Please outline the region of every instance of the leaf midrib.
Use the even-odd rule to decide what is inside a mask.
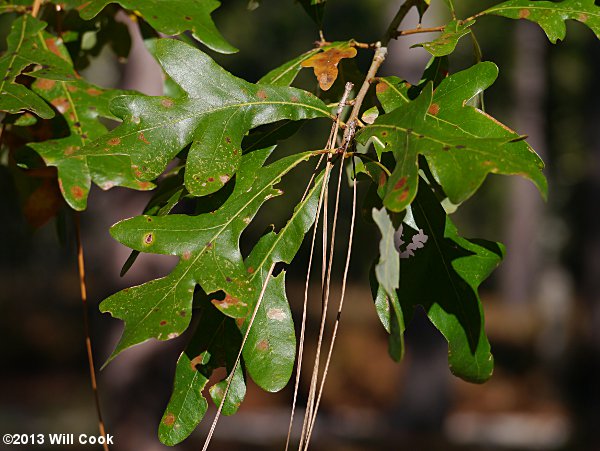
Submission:
[[[165,294],[154,306],[160,306],[165,300],[178,286],[183,280],[188,273],[195,265],[201,256],[203,255],[207,248],[205,246],[197,255],[194,259],[189,262],[183,273],[172,285]],[[255,194],[237,213],[233,215],[213,237],[210,241],[211,242],[217,239],[220,234],[226,229],[228,225],[241,214],[256,198],[268,188],[272,187],[272,183],[269,183]],[[271,180],[278,180],[308,157],[313,156],[309,154],[305,154],[296,160],[276,177]],[[135,327],[142,323],[153,313],[153,309],[150,309],[147,314],[134,324]],[[194,279],[194,283],[197,284],[197,283]]]

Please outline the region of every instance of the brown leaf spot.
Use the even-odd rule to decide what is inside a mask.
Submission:
[[[265,90],[262,89],[257,92],[257,97],[263,100],[267,99],[268,96],[267,95],[265,91]]]
[[[526,8],[524,8],[519,11],[519,18],[524,19],[530,16],[530,10]]]
[[[112,137],[114,138],[110,138],[107,142],[108,145],[115,146],[121,143],[121,139],[117,137]]]
[[[387,131],[383,131],[380,133],[383,138],[384,136],[384,138],[388,136],[388,132]]]
[[[406,201],[409,195],[409,191],[410,190],[406,189],[397,197],[397,201],[400,203],[402,203]]]
[[[234,297],[227,293],[224,299],[222,300],[213,299],[211,302],[217,307],[221,309],[227,309],[231,307],[242,306],[246,306],[247,304]]]
[[[45,41],[46,45],[51,52],[58,56],[62,58],[61,52],[60,51],[57,45],[56,39],[54,38],[46,38]]]
[[[162,326],[168,325],[166,324],[169,323],[165,320],[161,320],[163,321],[160,321],[159,325]]]
[[[169,427],[173,426],[176,420],[176,418],[174,414],[169,412],[169,413],[166,414],[163,420],[163,424]]]
[[[226,277],[226,281],[229,283],[233,281],[232,280],[230,277]]]
[[[583,13],[581,13],[580,15],[579,13],[578,20],[581,22],[586,22],[588,19],[588,15]]]
[[[182,258],[184,260],[189,260],[191,256],[191,252],[189,251],[185,251],[184,253],[183,251]]]
[[[318,81],[320,88],[325,91],[329,90],[337,78],[338,74],[338,65],[342,58],[354,58],[357,53],[356,48],[348,46],[349,47],[336,48],[332,48],[314,55],[301,63],[301,67],[313,67],[315,75]]]
[[[249,268],[248,266],[247,272],[251,274],[255,272],[255,270],[251,265]]]
[[[55,85],[57,81],[45,79],[39,79],[36,84],[36,87],[42,90],[48,90],[52,89]]]
[[[137,165],[132,165],[131,167],[132,171],[137,178],[141,178],[143,174],[142,173]]]
[[[77,200],[81,200],[84,196],[84,191],[81,187],[77,186],[73,186],[70,191],[71,191],[72,196]]]
[[[144,143],[146,144],[150,144],[150,143],[144,136],[143,132],[140,132],[138,135],[138,139]]]
[[[71,155],[81,148],[78,146],[68,146],[65,148],[64,155],[67,156]]]
[[[406,177],[403,177],[398,180],[398,181],[394,186],[394,190],[399,190],[403,188],[406,185],[407,179]]]
[[[225,141],[228,143],[231,143],[232,141],[230,137],[225,137]]]
[[[439,113],[440,109],[439,105],[435,103],[432,103],[429,108],[428,111],[428,113],[435,116]]]
[[[527,19],[531,13],[527,8],[522,8],[524,9],[519,10],[519,19]]]
[[[245,322],[245,318],[236,318],[235,321],[236,325],[240,328],[243,326]]]
[[[297,96],[293,95],[290,100],[293,102],[298,102],[299,100],[299,98]]]
[[[68,111],[70,107],[70,103],[66,97],[59,97],[52,100],[51,103],[61,114],[63,114]]]
[[[191,21],[192,19],[192,17],[188,16],[186,16],[184,17],[186,21]]]
[[[266,339],[262,339],[257,343],[256,348],[260,351],[266,351],[268,348],[269,350],[269,341]]]
[[[283,321],[287,316],[285,312],[282,309],[272,308],[268,310],[266,314],[268,319],[279,321]]]
[[[161,102],[162,105],[167,108],[171,108],[174,104],[173,100],[166,98],[164,99],[162,99]]]
[[[493,162],[489,160],[486,160],[482,162],[481,165],[485,167],[489,167],[494,165],[494,163]]]
[[[149,233],[145,235],[143,240],[146,245],[151,245],[154,239],[153,233]]]
[[[212,177],[210,177],[206,180],[209,182],[214,182],[214,178]]]
[[[389,89],[389,85],[387,83],[383,82],[379,82],[376,86],[376,92],[377,94],[381,94],[385,92]]]
[[[147,181],[136,181],[136,183],[139,189],[142,190],[147,190],[151,188],[152,188],[152,183]]]
[[[220,175],[219,178],[220,182],[224,184],[228,182],[230,178],[228,175]]]
[[[103,93],[102,92],[102,91],[98,89],[94,88],[89,88],[86,90],[87,94],[88,94],[92,96],[97,96]]]
[[[185,317],[186,315],[186,311],[184,310],[182,310],[178,313],[180,317]]]
[[[379,176],[378,186],[381,187],[382,187],[385,185],[387,178],[386,174],[382,171]]]
[[[71,84],[67,84],[67,90],[72,93],[73,93],[79,90],[78,89],[75,85]]]

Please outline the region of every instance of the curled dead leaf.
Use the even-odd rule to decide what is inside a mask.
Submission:
[[[316,54],[301,63],[302,67],[313,67],[315,75],[317,78],[320,88],[325,91],[331,88],[338,75],[338,65],[341,60],[345,58],[354,58],[357,53],[356,48],[349,46],[338,48],[332,48]]]

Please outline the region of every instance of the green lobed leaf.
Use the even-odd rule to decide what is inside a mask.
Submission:
[[[478,287],[499,264],[504,254],[504,249],[499,243],[469,241],[459,236],[455,226],[446,214],[438,201],[425,182],[421,181],[418,195],[412,205],[414,220],[428,238],[423,248],[416,250],[413,257],[401,260],[402,277],[400,281],[399,300],[408,311],[419,305],[423,306],[429,318],[445,337],[449,345],[448,359],[451,371],[457,376],[471,382],[482,383],[491,376],[493,369],[493,361],[488,340],[485,334],[483,310],[478,295]],[[409,227],[405,226],[405,231],[411,231]],[[418,232],[412,229],[413,234]]]
[[[438,38],[432,41],[414,45],[413,47],[422,47],[434,56],[436,57],[440,57],[448,55],[454,52],[460,38],[470,33],[470,28],[476,21],[463,22],[458,20],[453,20],[447,24],[442,33]]]
[[[554,43],[565,38],[566,34],[566,20],[570,19],[578,21],[586,25],[595,33],[596,37],[600,39],[600,7],[592,0],[563,0],[558,2],[548,1],[514,0],[509,0],[488,9],[483,13],[497,15],[514,19],[526,19],[540,25],[550,41]]]
[[[395,246],[394,239],[395,230],[391,220],[385,208],[378,210],[374,208],[372,212],[373,219],[378,227],[381,234],[381,238],[379,246],[379,252],[380,254],[379,261],[375,267],[375,272],[377,280],[387,295],[392,296],[398,287],[400,276],[400,256]]]
[[[119,292],[105,300],[100,306],[101,310],[126,321],[124,333],[111,359],[124,349],[151,338],[165,340],[176,337],[184,331],[189,324],[193,291],[196,284],[201,285],[205,292],[212,293],[222,290],[226,295],[223,300],[213,300],[214,304],[226,315],[237,318],[246,317],[258,295],[256,284],[248,276],[251,270],[245,266],[239,248],[239,237],[264,202],[282,192],[272,187],[286,174],[311,156],[310,152],[284,158],[262,168],[263,164],[273,148],[253,152],[243,157],[243,163],[236,179],[233,193],[217,211],[196,216],[174,215],[158,217],[140,216],[117,223],[111,230],[113,237],[130,248],[141,252],[176,255],[180,257],[179,263],[168,276]]]
[[[53,110],[39,97],[23,85],[16,82],[16,78],[23,73],[32,76],[41,76],[58,80],[73,80],[74,77],[68,63],[45,45],[41,34],[47,24],[29,15],[23,15],[16,18],[12,24],[10,33],[7,38],[7,49],[4,55],[0,60],[0,110],[14,114],[26,111],[30,111],[45,119],[52,118],[54,114]],[[33,70],[23,71],[33,65]]]
[[[392,151],[396,160],[396,166],[385,188],[384,206],[393,211],[401,211],[413,200],[417,190],[418,154],[424,155],[433,173],[452,202],[458,204],[470,197],[478,188],[489,173],[516,174],[529,178],[545,197],[548,183],[542,173],[543,163],[537,155],[517,134],[488,115],[466,104],[466,102],[492,84],[497,75],[497,67],[491,63],[480,63],[466,70],[445,78],[432,96],[431,85],[427,86],[416,100],[409,102],[408,93],[409,86],[395,78],[383,78],[378,86],[378,96],[387,114],[379,117],[375,123],[364,128],[357,135],[358,142],[365,142],[372,137],[376,137],[386,144],[386,150]]]
[[[165,413],[158,432],[162,442],[169,445],[178,443],[189,435],[205,414],[207,406],[205,399],[194,395],[204,388],[212,371],[225,362],[229,371],[232,367],[241,343],[240,334],[225,328],[231,329],[233,322],[209,303],[200,313],[200,320],[193,339],[178,363],[185,367],[181,371],[189,373],[186,378],[176,379],[173,394]],[[243,361],[251,377],[262,388],[273,392],[282,389],[288,382],[293,370],[296,342],[293,322],[285,291],[285,272],[269,281],[243,351]],[[320,174],[308,195],[296,208],[292,217],[279,233],[271,232],[261,238],[246,261],[246,268],[252,268],[249,278],[260,289],[265,282],[268,270],[275,261],[291,262],[305,235],[314,222],[323,176]],[[223,414],[233,414],[241,402],[245,392],[245,386],[239,365],[228,396],[233,399],[224,405]],[[227,384],[226,379],[212,386],[210,391],[215,404],[219,404]],[[238,337],[237,341],[227,346],[228,351],[219,360],[216,356],[224,352],[214,349],[217,343],[231,342],[231,336]],[[188,369],[191,361],[203,363],[197,368],[201,375],[193,377]],[[196,414],[190,419],[180,416],[184,404]],[[246,332],[250,315],[243,319],[237,319],[242,334]],[[194,394],[188,399],[187,395],[190,391]],[[175,429],[179,418],[182,423]],[[255,306],[249,306],[249,313]]]
[[[172,446],[182,441],[192,432],[202,419],[206,412],[208,404],[202,393],[214,371],[218,368],[225,367],[230,373],[235,363],[241,342],[241,336],[233,320],[220,313],[208,300],[205,294],[201,300],[198,314],[199,318],[194,335],[177,362],[173,391],[159,426],[159,437],[162,443]],[[245,395],[246,387],[241,364],[238,365],[222,410],[224,415],[230,415],[236,412]],[[218,406],[221,402],[228,378],[226,378],[210,387],[209,392],[214,403]]]
[[[209,379],[197,370],[185,353],[182,353],[177,363],[173,392],[160,423],[158,432],[160,441],[166,445],[173,446],[179,443],[190,435],[205,415],[208,404],[202,393]]]
[[[64,118],[70,133],[67,137],[28,144],[44,159],[46,165],[57,167],[60,191],[67,202],[74,210],[85,210],[92,181],[105,191],[117,185],[139,190],[148,190],[154,187],[153,183],[137,181],[131,169],[131,165],[127,157],[119,156],[111,159],[85,156],[72,157],[81,147],[106,133],[108,129],[99,121],[100,117],[114,119],[108,107],[110,101],[115,97],[126,92],[118,90],[107,90],[91,84],[79,77],[71,65],[73,81],[67,82],[42,78],[38,78],[32,86],[33,91],[52,105]],[[51,49],[70,64],[69,55],[61,41],[47,34],[40,33],[35,40],[39,47],[46,50]]]
[[[326,105],[310,93],[292,88],[251,84],[228,73],[202,52],[180,41],[164,39],[157,42],[156,55],[167,74],[187,92],[187,98],[152,97],[141,95],[117,97],[112,103],[112,111],[123,120],[123,124],[104,137],[81,150],[79,154],[105,156],[126,155],[131,157],[134,170],[140,180],[148,181],[159,175],[174,156],[190,143],[185,174],[185,186],[192,195],[207,195],[220,189],[234,174],[241,162],[241,139],[251,128],[285,119],[296,120],[330,116]]]
[[[389,335],[389,339],[388,352],[394,361],[399,362],[403,359],[405,350],[404,341],[405,324],[404,319],[404,313],[398,298],[398,294],[395,289],[390,295],[386,291],[379,283],[375,283],[372,288],[376,290],[374,294],[374,302],[379,319]]]
[[[81,4],[78,9],[82,18],[88,20],[94,17],[110,3],[118,3],[124,8],[134,11],[141,16],[156,30],[167,35],[177,35],[189,30],[195,38],[211,49],[223,53],[233,53],[238,50],[227,42],[217,29],[210,14],[220,6],[220,2],[216,0],[169,0],[168,5],[162,0],[145,0],[141,2],[133,0],[78,0]]]
[[[284,388],[290,380],[295,362],[296,340],[293,320],[285,291],[285,272],[281,272],[277,277],[272,277],[269,281],[262,301],[257,313],[243,350],[243,355],[247,370],[252,379],[262,388],[270,392],[276,392]],[[260,278],[255,279],[263,284],[266,280],[268,268],[259,270]],[[250,318],[250,314],[240,328],[242,332],[246,332]]]

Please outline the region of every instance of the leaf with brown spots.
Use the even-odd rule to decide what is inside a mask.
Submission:
[[[338,74],[338,65],[341,60],[345,58],[354,58],[357,53],[356,48],[349,45],[344,47],[334,47],[326,49],[301,62],[301,67],[312,67],[318,82],[321,89],[325,91],[329,90],[337,78]]]
[[[512,0],[498,4],[488,9],[483,13],[502,16],[514,19],[525,19],[536,23],[540,25],[551,42],[555,43],[559,40],[564,40],[566,33],[566,26],[565,21],[569,19],[578,21],[589,27],[600,40],[600,7],[595,0],[563,0],[558,2],[548,1]]]
[[[234,53],[238,50],[225,40],[216,27],[211,17],[212,12],[220,6],[220,2],[216,0],[170,0],[167,8],[162,0],[113,0],[79,0],[82,4],[78,9],[82,18],[86,20],[92,19],[110,3],[118,3],[124,8],[134,11],[141,16],[156,30],[167,35],[175,35],[190,31],[195,38],[211,49],[221,53]]]
[[[10,33],[7,38],[7,48],[4,55],[0,59],[0,111],[8,112],[13,114],[26,111],[30,111],[43,118],[50,118],[54,117],[54,112],[44,101],[25,86],[16,82],[16,78],[27,68],[34,68],[38,65],[44,67],[43,74],[46,78],[51,78],[55,80],[73,80],[73,72],[68,62],[50,51],[44,45],[42,33],[47,24],[27,14],[16,18],[12,24]],[[26,72],[26,74],[35,77],[43,73],[39,70]]]
[[[209,406],[203,392],[216,369],[223,368],[230,372],[235,362],[241,343],[241,335],[232,319],[226,317],[208,302],[208,297],[202,293],[196,299],[199,305],[198,312],[198,321],[194,335],[177,362],[173,391],[159,427],[158,435],[162,443],[173,446],[187,438],[204,416]],[[238,365],[223,407],[223,415],[234,414],[245,397],[246,387],[242,365]],[[227,381],[227,377],[210,387],[209,392],[215,405],[219,406]]]
[[[388,85],[388,89],[379,89],[378,96],[387,114],[379,117],[375,123],[364,128],[357,136],[358,142],[366,142],[373,136],[386,144],[385,150],[393,152],[396,164],[387,183],[383,197],[385,206],[392,211],[401,211],[414,199],[418,185],[418,155],[423,155],[436,178],[451,201],[457,205],[470,197],[478,188],[489,173],[525,176],[531,180],[545,197],[548,183],[542,173],[543,162],[525,141],[513,142],[519,135],[481,111],[465,103],[492,84],[497,75],[497,67],[492,63],[479,63],[471,68],[443,79],[433,95],[430,83],[416,100],[409,102],[408,89],[405,83],[394,77],[381,79],[380,84]]]
[[[149,181],[161,174],[173,157],[190,144],[185,171],[185,186],[192,195],[201,196],[216,192],[233,177],[240,163],[242,138],[252,129],[260,125],[283,120],[299,120],[330,116],[326,105],[312,94],[293,88],[251,84],[228,73],[202,52],[180,41],[163,38],[156,43],[156,56],[168,75],[188,94],[180,98],[152,97],[142,95],[122,96],[114,99],[111,106],[114,113],[124,120],[122,124],[107,135],[82,149],[78,154],[87,156],[116,155],[130,158],[139,171],[140,180]],[[121,141],[116,145],[106,145],[117,138]],[[200,72],[203,77],[189,76]],[[144,142],[139,139],[140,131],[144,136]]]
[[[58,171],[59,186],[63,196],[69,205],[76,210],[86,209],[88,195],[92,181],[105,190],[118,185],[138,190],[146,190],[154,188],[153,184],[139,182],[135,176],[131,167],[130,159],[124,156],[109,157],[79,156],[79,151],[83,146],[107,133],[107,128],[101,123],[100,118],[116,119],[109,110],[108,104],[114,97],[127,93],[127,91],[103,89],[89,83],[81,78],[76,78],[74,69],[70,66],[74,81],[66,82],[39,78],[32,86],[33,91],[41,97],[52,104],[63,117],[68,127],[69,136],[29,144],[44,160],[46,165],[56,167]],[[35,38],[37,43],[41,47],[50,45],[66,61],[70,61],[64,44],[56,39],[40,32]],[[118,138],[114,138],[108,145],[118,145]]]
[[[264,162],[273,149],[256,150],[245,156],[232,193],[217,211],[196,216],[177,215],[159,216],[140,216],[117,223],[111,230],[113,237],[136,251],[181,256],[178,265],[166,276],[115,294],[101,303],[100,309],[126,321],[124,333],[111,359],[124,349],[151,338],[168,341],[170,334],[181,334],[189,326],[193,293],[198,284],[208,295],[222,290],[228,298],[238,302],[214,303],[224,314],[233,317],[246,317],[252,309],[262,285],[257,275],[269,259],[262,260],[253,266],[257,269],[252,277],[248,272],[239,249],[239,238],[259,209],[267,200],[281,193],[272,187],[285,175],[310,157],[312,153],[294,155],[277,161],[268,166],[263,167]],[[159,325],[162,320],[169,322],[163,326]],[[150,234],[153,238],[149,244],[147,238]],[[277,258],[269,251],[269,258]],[[288,244],[286,253],[292,248]],[[282,243],[274,249],[280,249]]]

